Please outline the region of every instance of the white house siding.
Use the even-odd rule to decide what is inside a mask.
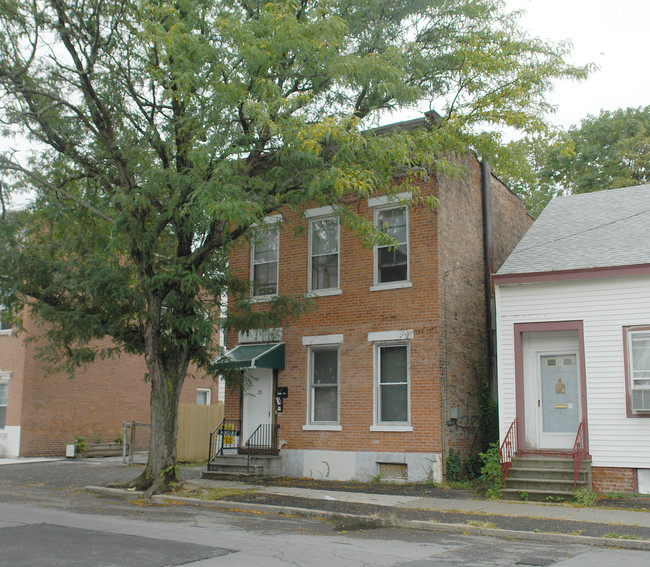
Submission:
[[[625,325],[650,325],[650,276],[638,276],[496,286],[498,322],[497,332],[498,378],[500,413],[500,431],[502,440],[515,417],[514,323],[527,323],[578,320],[583,321],[589,434],[589,446],[593,467],[625,467],[650,469],[650,418],[628,418],[626,412],[624,355],[622,330]]]

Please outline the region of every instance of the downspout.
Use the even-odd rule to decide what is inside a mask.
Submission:
[[[481,179],[483,227],[484,285],[487,338],[486,346],[487,350],[487,379],[492,395],[496,396],[495,326],[492,274],[494,270],[494,249],[491,181],[491,172],[489,162],[481,160]]]

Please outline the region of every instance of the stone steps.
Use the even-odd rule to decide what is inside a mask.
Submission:
[[[279,476],[281,469],[281,464],[280,457],[276,455],[259,455],[248,460],[248,455],[242,454],[235,454],[231,455],[219,455],[214,457],[208,464],[207,470],[202,474],[203,478],[230,480],[244,479],[253,477],[274,476]]]
[[[514,459],[501,493],[505,498],[540,500],[549,500],[572,499],[574,492],[574,477],[573,462],[572,457],[536,455],[523,455]],[[591,460],[585,460],[582,464],[575,488],[591,487]]]

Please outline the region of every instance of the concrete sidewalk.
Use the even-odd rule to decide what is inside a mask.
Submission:
[[[650,511],[579,507],[571,505],[474,499],[462,499],[376,494],[254,484],[242,482],[195,479],[185,483],[186,493],[195,493],[190,497],[179,495],[154,495],[154,501],[171,501],[182,504],[231,510],[241,510],[312,517],[332,520],[343,529],[364,528],[387,526],[478,534],[538,541],[558,541],[637,549],[650,550]],[[89,490],[109,494],[134,497],[135,493],[87,486]],[[202,488],[205,493],[197,497]]]

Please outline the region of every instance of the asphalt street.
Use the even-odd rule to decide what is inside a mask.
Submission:
[[[650,552],[597,548],[576,544],[529,542],[442,532],[370,527],[358,524],[314,518],[302,518],[232,509],[212,509],[135,499],[131,501],[88,493],[83,490],[85,485],[124,481],[138,475],[138,467],[124,467],[118,458],[5,465],[0,467],[0,564],[8,567],[77,566],[109,567],[118,566],[148,567],[283,566],[327,567],[340,566],[392,566],[409,567],[466,565],[471,566],[557,565],[563,567],[647,566],[650,562]],[[187,478],[197,478],[201,469],[186,468],[181,473]]]

